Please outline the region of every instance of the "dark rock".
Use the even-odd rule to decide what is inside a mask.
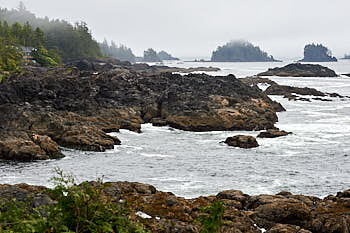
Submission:
[[[322,97],[327,95],[326,94],[317,90],[313,88],[308,88],[306,87],[302,88],[289,86],[281,85],[272,85],[266,89],[265,92],[268,95],[277,95],[296,94],[303,95],[322,96]]]
[[[269,69],[268,71],[258,74],[258,76],[272,76],[291,77],[338,77],[338,75],[332,70],[326,67],[319,65],[309,64],[293,63],[281,68],[279,68]]]
[[[259,84],[277,85],[278,85],[277,83],[267,78],[263,78],[258,76],[253,76],[251,77],[241,78],[240,80],[246,84],[250,86],[255,86]]]
[[[157,118],[153,118],[152,121],[152,125],[155,126],[159,126],[159,127],[168,125],[167,121],[165,119]]]
[[[235,135],[237,136],[229,137],[224,142],[230,146],[243,148],[247,148],[246,149],[258,147],[259,145],[254,137],[250,136],[242,135]]]
[[[301,227],[293,225],[281,224],[277,224],[271,228],[267,233],[312,233],[311,231],[303,229]]]
[[[349,77],[350,77],[350,74],[342,74]]]
[[[277,119],[276,110],[282,107],[256,88],[247,86],[232,75],[215,77],[203,74],[192,74],[184,76],[168,73],[151,73],[158,68],[110,64],[97,61],[80,61],[76,63],[83,71],[71,66],[55,68],[47,68],[29,67],[21,74],[0,85],[0,144],[1,158],[31,160],[61,157],[59,153],[47,153],[47,149],[59,148],[53,142],[61,146],[80,150],[101,151],[112,148],[120,143],[119,139],[107,135],[108,132],[115,132],[122,128],[141,133],[141,124],[145,122],[152,122],[156,125],[162,125],[167,124],[175,128],[192,131],[235,130],[257,130],[273,128]],[[28,135],[32,134],[44,136],[36,144]],[[11,148],[6,141],[17,140]]]
[[[291,132],[287,132],[282,130],[274,129],[270,129],[264,132],[262,132],[256,137],[261,138],[274,138],[283,136],[287,136],[287,135],[291,134]]]

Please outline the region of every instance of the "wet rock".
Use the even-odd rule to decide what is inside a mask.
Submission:
[[[306,88],[308,87],[302,88],[289,86],[281,85],[272,85],[266,89],[265,92],[268,95],[279,95],[296,94],[303,95],[322,96],[326,96],[326,94],[317,90],[313,88]]]
[[[105,62],[85,60],[73,63],[69,66],[54,68],[26,68],[23,73],[0,86],[0,127],[1,143],[7,140],[22,139],[13,145],[18,148],[5,147],[5,143],[0,144],[0,148],[6,150],[1,154],[2,158],[13,159],[20,158],[19,154],[23,154],[26,160],[45,159],[59,157],[59,153],[46,153],[48,149],[56,150],[57,145],[74,149],[94,151],[104,151],[120,144],[119,139],[107,135],[108,132],[116,132],[120,129],[127,129],[137,132],[141,132],[141,123],[152,122],[156,125],[162,125],[167,124],[175,128],[192,131],[235,130],[259,130],[273,128],[277,119],[276,110],[283,107],[272,100],[258,89],[246,85],[231,75],[224,77],[215,77],[203,74],[192,74],[184,76],[168,73],[149,73],[157,67],[140,67],[129,64],[109,64]],[[30,135],[35,134],[49,137],[35,143],[29,138],[20,136],[20,132]]]
[[[308,64],[295,63],[285,66],[285,67],[269,69],[268,71],[258,74],[258,76],[272,76],[291,77],[338,77],[338,75],[332,70],[326,67],[320,65]]]
[[[259,145],[256,140],[253,136],[239,135],[235,135],[237,136],[229,137],[224,142],[230,146],[235,147],[245,148],[246,149],[258,147]]]
[[[258,76],[254,76],[250,77],[247,77],[239,79],[246,84],[250,86],[258,86],[256,85],[260,84],[277,85],[277,83],[267,78],[263,78]]]
[[[168,125],[168,122],[164,119],[157,118],[153,118],[152,121],[152,125],[155,126],[159,126],[159,127]]]
[[[291,134],[291,132],[287,132],[282,130],[274,129],[270,129],[264,132],[262,132],[256,137],[261,138],[274,138],[283,136],[287,136],[287,135]]]

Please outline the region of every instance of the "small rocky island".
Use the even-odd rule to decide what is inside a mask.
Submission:
[[[268,69],[268,71],[264,72],[258,74],[258,76],[270,76],[291,77],[338,77],[338,75],[332,70],[326,67],[319,65],[313,64],[309,64],[293,63],[280,68],[279,67],[271,69]]]
[[[106,63],[83,61],[78,61],[67,66],[55,68],[25,67],[22,74],[12,77],[0,85],[0,159],[29,161],[63,157],[58,146],[81,150],[94,151],[105,151],[121,143],[118,138],[110,136],[106,133],[116,132],[120,129],[127,129],[137,132],[141,132],[141,124],[151,122],[156,119],[174,128],[191,131],[244,130],[259,130],[273,128],[277,118],[276,111],[284,110],[281,105],[273,101],[257,88],[248,86],[239,80],[233,75],[215,77],[203,74],[190,74],[185,76],[169,73],[163,73],[155,68],[146,65],[142,67],[125,62]]]
[[[219,46],[212,54],[211,61],[214,62],[274,62],[278,61],[274,59],[273,56],[269,56],[266,52],[262,51],[258,46],[255,46],[251,43],[247,41],[232,41],[222,46]]]
[[[332,52],[326,47],[321,44],[316,44],[312,43],[314,44],[309,44],[304,47],[304,58],[299,62],[337,62],[337,58],[336,58],[332,56]]]

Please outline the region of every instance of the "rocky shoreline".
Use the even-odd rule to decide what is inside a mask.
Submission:
[[[342,192],[322,198],[300,195],[294,195],[288,192],[281,192],[275,195],[263,195],[250,196],[238,190],[229,190],[223,191],[214,196],[201,197],[190,199],[178,197],[171,193],[158,191],[153,185],[131,182],[109,182],[104,190],[104,194],[112,199],[115,204],[127,206],[131,209],[130,218],[134,221],[142,223],[144,227],[152,232],[200,232],[201,227],[198,219],[202,214],[201,209],[216,201],[220,201],[224,207],[220,232],[250,232],[254,233],[267,232],[293,232],[297,233],[318,232],[323,233],[348,232],[350,225],[350,189]],[[12,185],[2,184],[0,188],[0,198],[2,202],[13,199],[20,201],[25,201],[30,197],[32,208],[55,204],[55,199],[48,193],[49,189],[41,186],[33,186],[25,184]],[[94,185],[94,181],[89,183]]]
[[[154,67],[126,64],[100,63],[84,61],[80,61],[67,66],[55,68],[26,67],[20,76],[10,78],[7,82],[0,85],[0,150],[0,159],[28,161],[57,158],[64,156],[60,153],[60,147],[91,151],[105,151],[121,143],[118,138],[106,134],[110,132],[116,132],[120,129],[127,129],[137,132],[141,132],[141,124],[151,122],[161,122],[175,128],[190,131],[245,130],[260,130],[273,128],[278,119],[275,112],[284,110],[280,104],[273,101],[256,87],[251,87],[243,83],[232,75],[215,77],[203,74],[191,74],[183,76],[177,74],[158,72],[153,72]]]

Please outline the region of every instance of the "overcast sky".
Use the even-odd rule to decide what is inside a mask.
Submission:
[[[73,23],[77,21],[86,21],[96,40],[101,41],[105,38],[130,46],[137,55],[141,55],[145,49],[152,47],[158,50],[163,49],[178,57],[210,57],[212,51],[219,45],[235,39],[245,39],[259,46],[265,51],[277,58],[291,58],[302,57],[304,44],[313,42],[322,43],[332,50],[333,54],[340,57],[346,53],[350,53],[350,35],[349,20],[350,0],[22,0],[29,10],[40,16],[63,19]],[[0,0],[0,7],[15,8],[20,1],[14,0]]]

